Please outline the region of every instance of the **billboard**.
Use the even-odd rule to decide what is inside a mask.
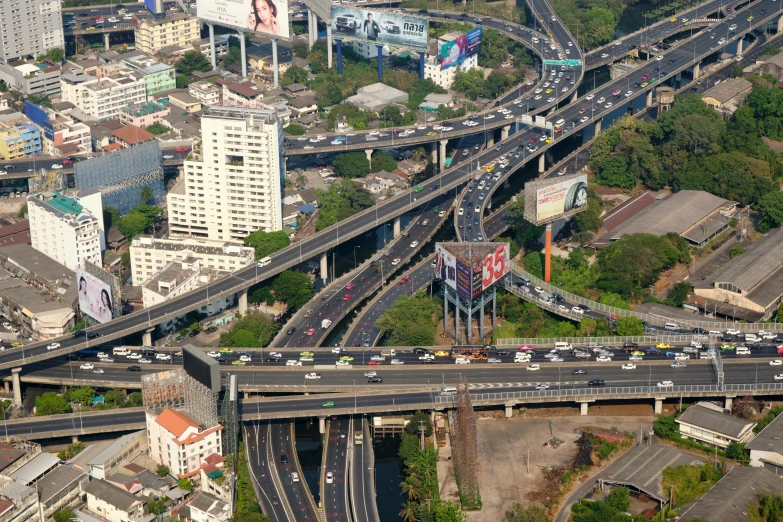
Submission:
[[[473,245],[488,245],[490,249],[486,254],[471,258],[476,261],[465,264],[440,244],[436,244],[435,259],[435,272],[438,277],[461,297],[465,299],[475,298],[506,275],[510,270],[510,248],[508,243],[489,243],[481,244],[475,243]]]
[[[78,267],[76,273],[76,279],[78,283],[78,299],[79,307],[82,313],[91,317],[100,323],[104,323],[111,320],[114,316],[112,294],[110,286],[93,275]]]
[[[567,179],[547,180],[536,181],[525,184],[525,219],[536,224],[548,223],[560,218],[569,216],[586,209],[587,201],[587,174],[581,174]]]
[[[477,54],[480,50],[482,34],[482,27],[477,27],[453,40],[441,45],[439,55],[441,70],[458,65],[469,57]]]
[[[197,0],[197,17],[205,22],[209,22],[243,31],[248,31],[268,35],[289,38],[289,7],[288,0]]]
[[[428,19],[397,13],[392,13],[381,10],[370,10],[353,7],[331,6],[331,22],[334,38],[357,39],[383,44],[398,45],[423,49],[427,48],[428,34]]]
[[[151,13],[156,14],[162,14],[164,11],[163,4],[163,0],[144,0],[144,5]]]
[[[183,366],[186,373],[191,377],[215,393],[221,390],[219,363],[214,359],[207,356],[205,352],[191,344],[187,344],[183,346]]]
[[[510,244],[504,242],[497,245],[493,252],[486,254],[483,260],[479,261],[474,265],[472,293],[473,297],[476,297],[486,290],[492,285],[496,283],[510,271]]]

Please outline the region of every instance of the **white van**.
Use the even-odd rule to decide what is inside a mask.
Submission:
[[[570,343],[564,342],[555,342],[554,344],[554,348],[559,351],[569,351],[572,349],[572,345]]]
[[[300,481],[299,476],[297,472],[292,472],[291,475],[292,482],[296,483]]]
[[[524,352],[517,352],[515,355],[514,361],[515,363],[522,362],[530,362],[531,358],[531,355]]]
[[[696,341],[691,341],[690,343],[690,347],[696,348],[698,349],[702,348],[702,344]]]
[[[565,120],[561,118],[555,122],[555,126],[557,127],[561,127],[565,124]]]
[[[758,342],[759,338],[756,334],[752,333],[746,333],[744,336],[744,340],[747,342]]]
[[[130,354],[132,352],[127,347],[123,346],[119,347],[114,347],[112,351],[113,355],[119,355],[126,356]]]
[[[722,336],[723,334],[721,331],[711,330],[709,332],[708,330],[708,335],[715,336]]]
[[[469,358],[465,357],[460,357],[456,359],[455,360],[455,364],[470,364],[471,360]]]
[[[267,256],[259,260],[257,264],[258,267],[263,267],[271,264],[272,260],[271,261],[271,257]]]
[[[665,323],[664,328],[666,330],[668,330],[675,331],[680,329],[680,326],[678,324],[674,323]]]
[[[456,387],[454,386],[445,386],[441,389],[440,394],[442,396],[452,396],[456,395],[457,391]]]
[[[736,348],[736,354],[739,355],[749,355],[751,354],[751,350],[747,347],[742,346]]]

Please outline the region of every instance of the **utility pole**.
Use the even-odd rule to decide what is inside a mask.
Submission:
[[[425,426],[424,428],[425,421],[420,419],[419,423],[420,441],[422,451],[424,451],[425,447],[425,437],[424,439],[425,431]]]

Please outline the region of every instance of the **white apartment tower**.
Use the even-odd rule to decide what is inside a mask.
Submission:
[[[65,48],[61,4],[61,0],[0,0],[0,61],[4,63],[29,56],[38,56],[46,53],[51,48]]]
[[[102,266],[102,252],[105,248],[100,193],[96,189],[80,199],[68,197],[58,192],[47,194],[37,194],[27,198],[31,243],[34,248],[63,265],[72,270],[84,267],[84,262],[88,261],[98,266]]]
[[[219,241],[239,242],[252,232],[259,230],[270,232],[282,229],[282,189],[284,185],[283,139],[282,126],[274,110],[224,107],[210,107],[201,118],[202,150],[195,159],[184,162],[184,176],[167,195],[170,234],[174,237],[188,236]]]

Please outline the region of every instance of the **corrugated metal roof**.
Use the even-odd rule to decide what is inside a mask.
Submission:
[[[50,453],[41,453],[14,473],[13,478],[18,481],[29,485],[45,473],[57,465],[61,459]]]
[[[780,229],[774,229],[750,246],[745,253],[729,261],[724,270],[714,273],[711,278],[715,282],[727,282],[733,284],[745,292],[750,292],[780,269],[783,261],[783,235]]]
[[[745,431],[755,423],[728,414],[722,413],[697,404],[687,408],[683,414],[676,421],[682,422],[736,439]]]

